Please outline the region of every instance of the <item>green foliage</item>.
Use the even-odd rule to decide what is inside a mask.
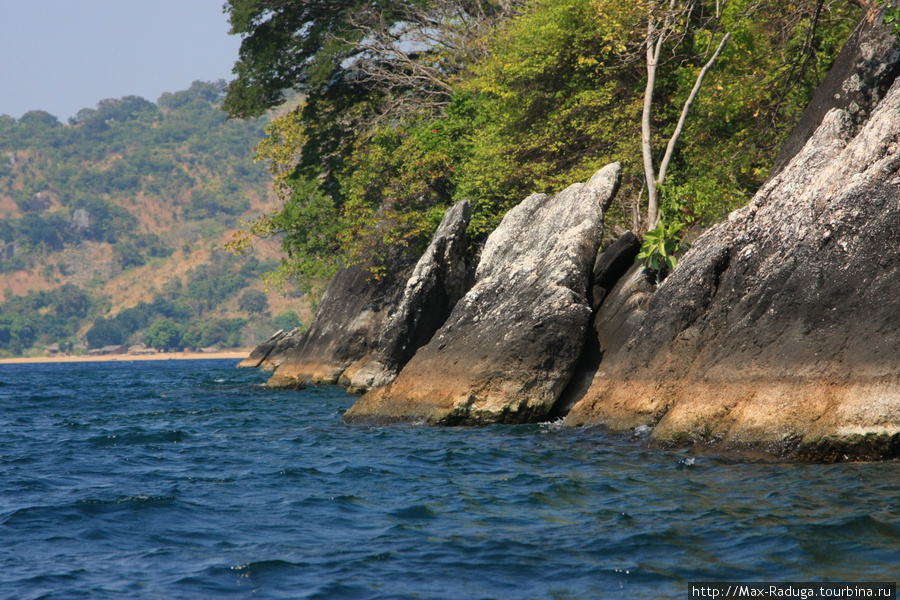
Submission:
[[[176,323],[172,318],[159,318],[153,322],[145,336],[145,343],[150,347],[162,350],[174,350],[182,347],[182,338],[187,330],[183,325]]]
[[[234,183],[224,184],[220,181],[214,181],[203,185],[199,188],[195,188],[191,193],[190,201],[184,212],[184,216],[189,219],[197,219],[212,218],[220,214],[229,215],[238,215],[249,209],[249,201],[241,195],[238,186]]]
[[[892,34],[896,37],[900,37],[900,7],[894,6],[887,0],[876,0],[877,5],[880,7],[886,7],[883,18],[883,24],[891,26]]]
[[[241,330],[248,322],[244,319],[213,319],[206,320],[199,326],[200,340],[199,346],[204,347],[215,346],[234,347],[240,345],[240,336]]]
[[[0,313],[0,348],[4,348],[16,354],[20,354],[24,349],[31,346],[34,342],[36,338],[36,333],[33,321],[20,315],[7,313]]]
[[[253,198],[266,198],[271,180],[264,166],[253,164],[253,148],[262,138],[267,119],[230,121],[221,109],[226,84],[196,82],[187,90],[163,94],[156,104],[135,96],[100,101],[96,107],[83,109],[65,125],[44,111],[32,111],[19,120],[0,115],[0,196],[17,206],[0,219],[0,251],[13,243],[0,260],[0,272],[7,273],[28,269],[37,270],[49,281],[84,271],[90,256],[102,253],[127,270],[173,255],[173,247],[190,247],[199,235],[215,244],[227,228],[235,227]],[[11,354],[50,343],[72,344],[90,338],[93,346],[141,341],[155,320],[168,318],[185,327],[184,344],[200,345],[204,334],[202,322],[209,311],[237,295],[265,271],[277,268],[277,261],[236,260],[216,251],[208,265],[198,264],[182,284],[182,279],[152,300],[108,316],[109,301],[73,286],[64,286],[62,295],[76,289],[90,310],[83,315],[60,318],[55,291],[12,297],[0,305],[0,317],[5,318],[0,351]],[[226,319],[205,338],[221,345],[239,338],[240,320]],[[96,275],[89,285],[93,291],[104,283],[104,276]],[[34,204],[34,196],[49,200],[50,207]]]
[[[164,256],[159,244],[142,245],[136,206],[141,196],[149,212],[167,206],[182,213],[181,220],[216,219],[219,228],[236,226],[238,215],[249,209],[249,196],[265,197],[269,180],[263,167],[252,164],[252,148],[262,138],[265,120],[229,121],[220,108],[225,87],[224,82],[210,83],[196,82],[186,91],[162,94],[158,105],[136,96],[100,101],[96,108],[82,110],[64,126],[53,116],[38,110],[28,113],[18,121],[5,116],[0,122],[0,193],[15,200],[24,216],[2,219],[0,238],[6,242],[21,242],[21,251],[32,258],[86,241],[113,244],[132,241],[144,257]],[[52,208],[42,212],[26,212],[26,207],[35,194],[54,199]],[[3,272],[22,265],[15,265],[0,265]],[[128,264],[139,264],[140,260],[132,256]]]
[[[135,266],[141,266],[145,264],[146,260],[134,243],[130,241],[117,243],[113,248],[113,253],[116,260],[120,265],[124,269]]]
[[[230,256],[219,253],[213,256],[213,262],[191,270],[188,276],[188,280],[181,298],[192,306],[198,316],[202,316],[205,312],[215,308],[227,300],[233,297],[245,287],[247,276],[242,274],[236,259]]]
[[[690,245],[683,242],[683,224],[675,222],[667,226],[661,217],[656,228],[646,232],[640,251],[635,261],[641,261],[646,268],[651,269],[657,272],[657,282],[661,281],[663,272],[673,270],[677,267],[677,255],[684,253],[689,249]]]
[[[281,103],[284,89],[299,89],[310,95],[347,97],[352,88],[357,95],[361,91],[353,85],[348,64],[354,52],[344,39],[358,39],[361,34],[349,25],[348,18],[359,9],[368,5],[373,9],[383,8],[389,19],[396,13],[390,0],[353,0],[337,3],[326,0],[274,3],[263,0],[228,0],[225,5],[231,24],[231,33],[242,37],[239,59],[233,68],[237,77],[228,86],[225,107],[232,115],[243,117],[258,116],[264,111]],[[407,0],[411,4],[422,4],[414,0]]]
[[[250,313],[264,313],[269,309],[268,298],[264,293],[254,289],[247,289],[242,294],[238,302],[240,310]]]
[[[298,315],[293,311],[287,311],[276,316],[272,321],[273,327],[277,330],[291,331],[298,327],[302,324]]]
[[[47,251],[55,251],[62,250],[66,241],[70,235],[68,228],[68,221],[63,214],[55,213],[44,215],[33,213],[28,213],[20,220],[8,223],[12,230],[9,241],[18,240],[25,242],[32,248],[41,248]]]
[[[306,101],[295,111],[272,122],[257,158],[268,161],[284,203],[280,210],[253,221],[231,247],[246,247],[253,237],[282,236],[286,256],[278,278],[300,280],[306,289],[343,263],[381,259],[390,245],[419,250],[449,204],[464,197],[473,201],[472,243],[481,243],[511,207],[533,192],[553,193],[590,176],[597,168],[618,159],[626,169],[615,207],[606,216],[609,232],[619,225],[630,229],[643,192],[640,119],[646,75],[643,52],[648,5],[644,0],[530,0],[518,16],[501,23],[481,41],[487,50],[452,77],[452,98],[440,114],[397,112],[384,119],[372,119],[381,97],[353,88],[352,80],[342,79],[353,59],[340,44],[331,46],[322,31],[307,37],[299,24],[349,24],[342,15],[321,16],[317,1],[266,12],[261,1],[232,1],[228,6],[236,32],[247,34],[236,80],[228,90],[226,106],[236,115],[270,106],[282,85],[307,91]],[[668,43],[657,78],[653,127],[659,140],[669,139],[699,71],[725,30],[732,39],[706,79],[675,152],[660,196],[663,210],[685,224],[712,224],[746,202],[764,181],[776,154],[861,13],[857,7],[833,2],[823,9],[816,0],[788,3],[772,0],[696,2],[687,22],[698,24]],[[312,73],[327,63],[330,77],[318,80]]]
[[[332,199],[322,191],[316,181],[298,180],[293,188],[284,186],[292,192],[278,212],[255,219],[244,232],[239,232],[229,244],[229,249],[239,254],[248,249],[254,237],[281,237],[282,248],[286,255],[277,269],[267,276],[266,283],[282,290],[295,280],[305,291],[314,288],[316,284],[333,276],[338,267],[339,241],[338,237],[342,230],[338,212]]]
[[[113,320],[101,318],[94,322],[93,326],[86,332],[86,338],[88,343],[91,348],[100,348],[110,345],[118,345],[123,344],[126,338],[126,333],[120,325]]]
[[[60,341],[76,339],[78,329],[97,307],[97,302],[83,290],[71,284],[67,284],[50,291],[30,292],[24,296],[12,297],[0,304],[0,349],[15,354],[20,354],[24,350],[36,344],[47,344]]]
[[[152,258],[164,258],[169,256],[173,253],[173,249],[168,246],[158,234],[147,234],[134,236],[134,244],[144,256]]]
[[[640,72],[624,63],[605,40],[619,30],[606,20],[597,18],[595,3],[584,0],[562,0],[558,2],[531,2],[528,10],[501,29],[489,42],[490,57],[470,67],[472,75],[460,83],[460,91],[471,99],[464,101],[475,127],[466,138],[471,152],[461,165],[458,197],[470,197],[474,203],[473,230],[482,237],[492,230],[508,209],[533,192],[553,193],[577,181],[585,181],[598,167],[617,159],[626,166],[623,192],[634,188],[636,171],[626,168],[639,163]]]

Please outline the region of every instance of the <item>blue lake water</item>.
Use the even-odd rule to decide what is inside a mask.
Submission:
[[[765,456],[648,448],[640,439],[607,434],[601,429],[564,429],[555,424],[437,429],[409,426],[370,427],[343,425],[338,419],[355,400],[338,388],[314,388],[302,392],[263,390],[266,374],[234,369],[235,361],[156,361],[152,362],[31,365],[0,365],[0,599],[75,598],[183,599],[236,598],[433,599],[529,598],[686,598],[688,581],[895,581],[900,578],[900,463],[808,464],[780,461]]]

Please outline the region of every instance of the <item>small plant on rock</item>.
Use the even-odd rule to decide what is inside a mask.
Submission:
[[[650,269],[656,272],[657,285],[663,280],[667,272],[675,269],[678,261],[677,255],[684,254],[691,246],[683,241],[683,223],[673,223],[667,226],[664,220],[660,219],[655,229],[651,230],[646,233],[639,253],[635,261],[642,261],[645,268]]]

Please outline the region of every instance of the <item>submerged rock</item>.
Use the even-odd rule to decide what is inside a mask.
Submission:
[[[466,230],[471,216],[470,202],[464,199],[447,211],[427,250],[419,260],[405,287],[402,298],[390,317],[374,355],[367,363],[354,373],[350,381],[349,391],[357,393],[386,385],[395,379],[397,374],[420,347],[426,344],[445,321],[466,290],[467,267],[464,259],[467,246]]]
[[[344,415],[346,421],[390,421],[423,419],[433,424],[447,424],[536,421],[547,415],[570,378],[582,349],[591,312],[587,297],[589,279],[601,238],[603,214],[617,191],[621,172],[618,162],[597,172],[588,183],[574,185],[553,197],[535,193],[509,212],[487,241],[476,274],[475,285],[455,307],[447,321],[427,345],[420,349],[391,385],[368,392]]]
[[[850,113],[832,110],[800,153],[759,191],[752,203],[700,237],[678,267],[656,290],[640,327],[619,350],[607,352],[588,393],[566,418],[569,425],[604,424],[619,430],[650,426],[658,441],[718,440],[728,444],[759,445],[810,457],[833,458],[895,456],[900,454],[900,304],[897,300],[900,277],[900,84],[895,84],[857,136]]]

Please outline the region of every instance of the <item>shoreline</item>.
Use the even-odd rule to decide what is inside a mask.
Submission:
[[[87,362],[122,362],[147,361],[222,359],[242,360],[249,355],[250,350],[235,350],[209,353],[191,352],[181,352],[161,353],[149,355],[127,355],[83,356],[46,356],[34,357],[0,358],[0,364],[33,364]]]

